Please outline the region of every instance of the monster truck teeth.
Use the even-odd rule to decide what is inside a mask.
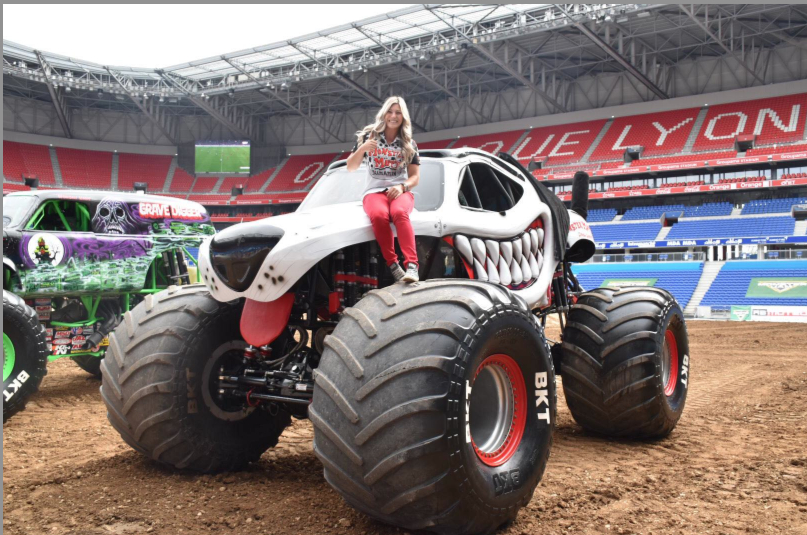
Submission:
[[[530,283],[539,276],[543,260],[542,249],[544,233],[543,228],[533,228],[512,239],[501,241],[456,235],[453,242],[468,265],[473,267],[475,278],[501,284],[510,287],[518,287]]]

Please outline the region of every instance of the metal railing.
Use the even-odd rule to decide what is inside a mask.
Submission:
[[[706,254],[702,252],[676,252],[674,253],[648,253],[626,254],[602,254],[594,255],[590,263],[619,263],[642,262],[688,261],[706,261]]]

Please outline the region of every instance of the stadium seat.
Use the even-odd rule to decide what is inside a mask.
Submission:
[[[22,184],[24,176],[37,177],[41,185],[55,185],[55,178],[48,146],[7,141],[3,140],[3,175],[8,179]]]
[[[694,146],[694,150],[713,150],[734,147],[735,138],[739,135],[756,135],[755,144],[787,143],[804,140],[805,120],[807,113],[807,93],[711,106],[702,125]]]
[[[772,154],[785,154],[793,152],[807,151],[807,143],[798,143],[794,144],[784,144],[786,145],[779,144],[774,146],[756,147],[747,151],[746,155],[748,156]]]
[[[606,122],[605,118],[599,120],[535,128],[529,131],[523,141],[513,151],[513,155],[524,164],[534,159],[541,159],[546,158],[546,165],[552,165],[567,164],[579,161],[589,148],[601,131]]]
[[[170,187],[170,193],[180,192],[185,193],[189,192],[194,182],[194,177],[181,168],[180,167],[176,167]]]
[[[696,120],[700,110],[696,108],[690,108],[657,113],[624,117],[617,117],[612,123],[590,158],[591,161],[606,160],[613,160],[622,157],[627,146],[643,146],[642,157],[656,155],[678,153],[682,151]]]
[[[807,204],[807,198],[803,197],[793,198],[758,200],[749,201],[743,208],[741,214],[743,215],[777,213],[790,213],[792,206],[796,204]]]
[[[135,182],[148,182],[148,192],[157,192],[163,190],[172,159],[170,156],[118,153],[118,189],[122,191],[132,191]]]
[[[105,189],[111,189],[112,167],[113,152],[105,152],[57,147],[56,152],[61,172],[63,185],[67,187]]]
[[[645,284],[669,291],[676,299],[683,309],[689,302],[702,274],[703,262],[642,262],[640,263],[599,263],[573,264],[572,269],[581,285],[586,289],[591,289],[605,286],[610,280],[609,286],[619,285],[621,280],[627,285]]]
[[[455,139],[446,139],[444,140],[440,140],[420,143],[419,141],[417,144],[419,150],[438,149],[443,149],[448,147]],[[346,152],[343,156],[346,158],[350,155]]]
[[[635,160],[631,163],[632,167],[681,163],[731,158],[736,157],[736,151],[724,151],[720,152],[707,152],[667,157],[651,158],[642,158]]]
[[[614,209],[589,209],[588,214],[587,220],[589,223],[596,222],[605,222],[612,221],[616,216],[618,212]]]
[[[705,306],[756,305],[789,306],[807,306],[807,297],[788,297],[787,293],[799,287],[788,289],[787,282],[796,281],[807,281],[807,260],[762,260],[758,261],[730,261],[723,266],[699,305]],[[799,291],[796,295],[804,295]]]
[[[735,217],[731,218],[691,221],[683,220],[675,224],[667,236],[667,240],[684,239],[713,238],[769,237],[794,235],[795,221],[792,217],[773,217],[749,218]]]
[[[492,154],[496,154],[499,152],[512,152],[514,148],[513,146],[519,138],[524,132],[523,130],[510,131],[499,133],[479,135],[459,138],[452,148],[459,148],[468,147],[483,150]]]
[[[197,177],[192,187],[191,191],[194,193],[201,193],[208,194],[212,193],[219,179],[218,177]]]
[[[591,229],[596,242],[640,241],[651,241],[655,239],[661,229],[661,225],[656,222],[651,223],[637,223],[623,224],[617,223],[592,225]]]
[[[303,191],[313,185],[338,154],[330,153],[331,154],[308,155],[300,155],[290,156],[282,166],[277,175],[266,188],[265,192],[280,192]]]

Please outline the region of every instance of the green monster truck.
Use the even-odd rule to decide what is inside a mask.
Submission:
[[[194,256],[188,251],[197,249],[205,237],[216,233],[202,205],[188,201],[149,195],[103,191],[35,191],[9,194],[3,198],[3,350],[3,422],[23,408],[27,399],[36,391],[46,372],[46,362],[67,356],[89,373],[100,378],[100,363],[108,344],[107,335],[121,320],[124,313],[148,296],[170,286],[196,282]]]

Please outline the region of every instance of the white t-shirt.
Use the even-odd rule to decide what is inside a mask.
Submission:
[[[364,156],[367,167],[367,178],[363,197],[371,193],[379,192],[405,182],[408,177],[408,164],[403,160],[401,137],[396,137],[392,143],[387,142],[383,132],[379,134],[376,151],[369,152]],[[413,139],[412,144],[414,151],[414,155],[410,164],[420,165],[419,157],[416,144]],[[353,147],[352,152],[356,152],[359,147],[358,141]],[[363,140],[366,142],[367,137]]]

